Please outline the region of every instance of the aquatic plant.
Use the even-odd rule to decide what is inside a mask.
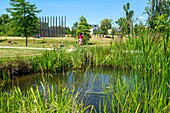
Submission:
[[[110,84],[109,88],[105,89],[105,93],[112,92],[112,97],[108,96],[109,101],[103,101],[104,108],[99,108],[105,112],[109,111],[114,112],[144,112],[168,112],[170,104],[169,99],[169,91],[170,85],[169,81],[170,65],[169,63],[170,61],[169,55],[170,53],[169,34],[164,34],[159,36],[155,33],[150,33],[150,31],[143,31],[139,36],[139,38],[128,38],[125,42],[117,43],[113,43],[108,47],[97,46],[93,47],[77,47],[76,50],[70,53],[63,49],[50,51],[46,51],[43,55],[28,59],[31,72],[54,73],[65,71],[72,69],[80,69],[92,67],[103,67],[101,66],[111,67],[117,69],[123,69],[140,70],[142,74],[135,77],[136,78],[131,77],[129,82],[123,80],[118,76],[116,84]],[[51,111],[56,111],[56,109],[62,112],[72,112],[73,108],[77,111],[83,108],[74,101],[76,104],[71,103],[72,99],[75,100],[76,95],[69,92],[67,88],[63,88],[60,90],[64,90],[61,96],[61,101],[58,97],[54,98],[57,94],[49,88],[47,86],[47,93],[48,98],[44,102],[43,98],[40,98],[42,94],[38,90],[34,91],[32,89],[28,91],[28,95],[22,93],[19,89],[15,89],[14,93],[7,93],[1,92],[1,108],[2,113],[4,111],[11,112],[11,110],[17,109],[30,112],[39,112],[39,111],[43,112],[48,110]],[[107,108],[107,104],[111,104],[111,108]],[[17,105],[13,103],[19,103],[23,106]],[[55,99],[58,98],[59,100]],[[69,100],[69,102],[66,101]]]
[[[79,112],[83,113],[84,111],[90,107],[91,106],[84,106],[83,103],[78,103],[77,101],[78,91],[76,94],[70,93],[70,89],[69,89],[65,87],[59,88],[61,87],[57,87],[54,84],[50,86],[47,84],[42,82],[42,90],[40,91],[38,85],[35,89],[31,88],[25,92],[21,92],[20,88],[15,87],[13,91],[10,91],[10,93],[6,92],[0,92],[0,112],[37,112],[35,113],[42,112],[56,112],[60,113],[73,112],[71,113]],[[71,91],[74,92],[74,89]]]

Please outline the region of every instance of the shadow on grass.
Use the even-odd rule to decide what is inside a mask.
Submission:
[[[1,39],[0,42],[7,41],[7,39]]]

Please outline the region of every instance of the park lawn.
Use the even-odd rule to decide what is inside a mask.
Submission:
[[[65,45],[64,48],[67,49],[73,48],[77,48],[78,44],[78,39],[69,37],[65,38],[63,37],[51,38],[47,37],[43,38],[34,38],[30,37],[29,39],[28,37],[28,47],[39,48],[54,48],[54,45],[53,47],[51,46],[52,44],[57,46],[59,42],[64,44]],[[0,56],[1,60],[3,58],[20,57],[29,56],[39,55],[46,50],[26,49],[17,49],[9,48],[11,49],[0,48]],[[26,42],[25,38],[21,37],[8,37],[2,36],[4,37],[0,37],[0,46],[20,47],[26,47]],[[112,40],[113,39],[105,38],[100,38],[102,39],[92,37],[89,41],[89,44],[94,45],[104,45],[102,46],[110,45],[110,43]],[[18,44],[9,44],[8,41],[16,42]],[[85,46],[89,46],[87,45],[82,45]]]
[[[52,43],[53,45],[56,44],[56,46],[59,42],[64,44],[67,48],[71,48],[77,45],[78,43],[78,39],[76,38],[67,37],[67,38],[62,37],[48,38],[50,37],[38,38],[34,38],[30,37],[29,39],[28,37],[28,47],[46,48],[51,48]],[[26,46],[26,42],[25,38],[21,37],[8,37],[2,36],[4,37],[0,37],[0,46],[11,46],[20,47],[24,47]],[[94,45],[98,45],[98,44],[102,45],[102,44],[106,45],[107,44],[111,44],[109,43],[113,40],[109,38],[100,38],[102,39],[92,37],[89,41],[90,44]],[[18,44],[9,44],[8,41],[16,42]]]
[[[52,43],[53,45],[56,44],[56,45],[60,42],[66,45],[71,46],[69,45],[73,45],[75,44],[77,40],[76,40],[73,38],[34,38],[30,37],[29,39],[28,37],[28,47],[32,47],[43,48],[50,48]],[[26,45],[26,39],[22,37],[0,37],[0,46],[10,46],[21,47],[25,47]],[[16,42],[18,44],[9,44],[8,41]]]
[[[0,53],[0,59],[6,58],[21,57],[26,57],[31,56],[40,55],[45,51],[43,50],[35,50],[21,49],[15,49],[11,48],[13,49],[9,48],[11,49],[1,48],[0,51],[1,55]]]

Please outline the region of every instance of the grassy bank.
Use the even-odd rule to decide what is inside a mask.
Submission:
[[[170,87],[169,77],[170,71],[170,58],[169,56],[170,52],[169,35],[163,35],[158,37],[154,34],[144,32],[137,38],[130,38],[124,43],[111,43],[109,47],[98,46],[92,47],[77,47],[76,51],[72,52],[71,53],[63,50],[46,51],[43,55],[21,60],[26,64],[27,68],[34,72],[51,73],[55,73],[72,69],[79,69],[91,67],[106,66],[112,67],[118,69],[124,69],[139,70],[143,72],[143,74],[129,81],[133,81],[134,84],[129,84],[118,77],[116,84],[111,84],[109,88],[105,92],[113,92],[109,102],[104,102],[104,111],[107,112],[108,111],[107,104],[111,102],[111,112],[120,112],[139,113],[162,112],[169,113],[170,102],[169,101],[170,97],[169,93]],[[1,105],[0,107],[1,111],[10,112],[16,108],[18,111],[29,112],[33,111],[32,106],[34,105],[35,112],[56,112],[64,110],[69,110],[64,112],[84,112],[85,109],[78,105],[75,100],[76,96],[67,92],[70,89],[66,88],[62,89],[65,90],[53,96],[54,90],[51,92],[50,90],[46,93],[47,99],[43,100],[44,96],[39,95],[44,95],[45,89],[44,92],[37,91],[35,92],[31,89],[27,92],[23,94],[17,89],[11,94],[5,93],[1,93]],[[7,75],[13,71],[1,67],[1,77]],[[23,64],[19,66],[16,64],[20,64],[17,59],[14,64],[21,68],[26,69]],[[64,101],[62,101],[58,98],[61,96]],[[5,108],[2,102],[6,103]],[[14,102],[19,103],[14,105]],[[4,72],[8,72],[6,75]],[[13,70],[12,66],[10,66]],[[57,101],[57,99],[61,101]]]

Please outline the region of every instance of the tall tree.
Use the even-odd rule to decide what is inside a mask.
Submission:
[[[83,16],[80,17],[80,22],[79,20],[78,26],[76,30],[76,34],[77,36],[81,33],[83,33],[84,37],[83,39],[83,43],[87,43],[90,39],[91,38],[90,33],[90,29],[91,27],[89,23],[88,25],[87,19]]]
[[[103,19],[100,23],[100,25],[101,33],[106,35],[107,33],[108,35],[108,30],[112,28],[112,19]]]
[[[134,11],[132,10],[130,10],[130,3],[128,3],[130,2],[126,3],[126,5],[123,5],[123,8],[125,12],[125,18],[122,17],[118,19],[115,23],[119,25],[120,28],[122,33],[125,34],[129,34],[127,35],[132,34],[133,30],[133,19]]]
[[[151,27],[153,29],[155,29],[155,26],[157,26],[156,22],[155,22],[158,18],[158,16],[165,15],[166,17],[166,14],[169,18],[170,14],[170,1],[168,0],[148,0],[149,2],[148,1],[149,6],[145,7],[145,14],[149,15],[148,16],[147,22],[150,28]]]
[[[128,2],[127,4],[123,6],[124,12],[125,10],[126,18],[126,30],[127,34],[133,33],[132,32],[133,24],[133,20],[132,20],[134,13],[134,11],[132,10],[130,10],[130,3]]]
[[[5,9],[11,14],[13,23],[13,27],[17,28],[16,29],[16,32],[19,32],[21,35],[22,36],[26,37],[26,47],[28,42],[27,40],[29,36],[33,36],[34,34],[38,33],[39,25],[39,20],[37,16],[35,15],[40,12],[41,12],[41,10],[37,10],[37,6],[36,8],[35,4],[31,4],[30,2],[26,2],[25,0],[10,0],[10,2],[11,8],[9,8]]]

